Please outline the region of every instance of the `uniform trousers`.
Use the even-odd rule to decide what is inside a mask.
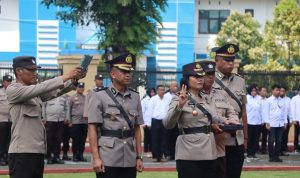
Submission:
[[[216,167],[217,169],[216,174],[216,178],[225,178],[226,176],[226,158],[225,156],[223,157],[218,157],[216,161]]]
[[[271,127],[270,129],[270,133],[268,143],[269,158],[272,159],[278,159],[281,147],[282,137],[284,131],[284,127]],[[275,143],[275,148],[274,145],[274,141]]]
[[[299,144],[299,140],[298,142],[299,138],[299,129],[300,131],[299,127],[299,123],[297,120],[297,125],[294,125],[294,149],[296,150],[300,150]]]
[[[261,144],[261,149],[262,153],[265,153],[267,150],[267,145],[269,132],[266,128],[266,124],[265,123],[262,127],[261,132],[262,137]]]
[[[176,160],[176,167],[178,174],[178,178],[216,178],[216,171],[217,173],[216,164],[216,160],[201,160],[197,161],[191,160]]]
[[[162,120],[154,119],[152,119],[151,128],[151,132],[152,148],[152,152],[153,158],[160,159],[162,158],[164,152],[165,154],[166,152],[166,145],[165,136],[166,130],[163,125],[162,122]]]
[[[65,154],[66,153],[68,152],[70,147],[69,143],[70,137],[71,128],[66,124],[64,124],[63,127],[63,131],[62,144],[63,142],[62,150]]]
[[[43,178],[44,164],[44,154],[30,153],[10,153],[8,157],[9,157],[9,172],[10,178]]]
[[[151,146],[152,148],[151,139],[151,127],[147,126],[145,126],[144,129],[144,152],[151,152]]]
[[[105,166],[105,173],[101,172],[102,173],[96,173],[96,178],[136,178],[136,167],[125,167],[127,168],[121,167],[111,167]]]
[[[259,145],[259,139],[261,131],[261,125],[251,125],[249,124],[247,125],[248,129],[248,144],[247,155],[250,156],[255,156],[257,149],[258,151]]]
[[[72,150],[73,154],[79,156],[83,154],[85,148],[85,144],[87,136],[87,124],[73,124],[71,129],[72,145]]]
[[[284,130],[282,138],[281,151],[281,153],[289,151],[288,150],[288,138],[290,127],[290,121],[288,118],[288,121],[287,128]]]
[[[244,160],[244,145],[237,145],[235,146],[225,146],[226,156],[226,178],[240,178]]]
[[[46,128],[47,134],[47,154],[49,158],[53,153],[55,156],[59,156],[60,152],[60,145],[62,141],[63,133],[63,126],[64,126],[63,122],[54,122],[48,121],[47,124]]]
[[[10,122],[0,122],[0,161],[7,161],[7,155],[10,141],[11,137],[11,127],[12,123]]]

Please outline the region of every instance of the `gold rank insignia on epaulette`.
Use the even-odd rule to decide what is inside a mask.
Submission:
[[[109,87],[105,87],[101,88],[97,88],[93,89],[95,92],[99,92],[100,91],[105,90]]]
[[[139,94],[139,92],[134,89],[133,89],[129,87],[128,88],[129,90]]]

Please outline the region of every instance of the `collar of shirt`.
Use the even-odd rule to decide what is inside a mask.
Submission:
[[[112,84],[109,88],[110,92],[111,91],[115,97],[119,94],[120,95],[125,97],[126,96],[131,97],[131,93],[129,89],[126,87],[125,91],[126,92],[122,93],[116,89]]]
[[[217,69],[216,68],[216,73],[218,78],[221,80],[224,80],[222,79],[232,81],[234,77],[234,74],[232,74],[228,77],[226,76],[221,72]]]

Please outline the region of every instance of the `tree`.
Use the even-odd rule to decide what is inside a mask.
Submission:
[[[71,21],[73,25],[85,26],[91,23],[95,24],[98,30],[99,40],[99,49],[104,49],[106,55],[111,51],[115,54],[129,52],[136,54],[146,49],[150,49],[151,44],[155,43],[159,33],[156,28],[157,23],[161,24],[161,17],[160,12],[165,10],[167,4],[167,0],[93,0],[95,1],[87,0],[43,0],[42,2],[49,8],[52,4],[61,8],[57,15],[57,17],[64,21],[68,22]]]
[[[285,1],[280,1],[280,3],[275,7],[274,12],[274,17],[272,25],[272,30],[274,33],[276,38],[275,40],[279,43],[280,47],[287,52],[281,56],[280,56],[284,61],[284,65],[290,68],[292,67],[294,63],[298,64],[299,66],[300,62],[300,58],[299,60],[300,54],[299,50],[300,44],[300,10],[297,4],[296,0],[283,0]]]
[[[219,32],[216,39],[216,44],[220,46],[224,45],[224,44],[229,42],[240,45],[239,46],[240,50],[239,54],[242,60],[242,65],[249,64],[247,63],[252,62],[249,56],[248,50],[249,50],[253,48],[261,46],[262,39],[261,35],[258,30],[260,26],[258,22],[254,20],[250,14],[249,13],[245,14],[241,14],[236,12],[233,12],[223,24],[220,31]]]

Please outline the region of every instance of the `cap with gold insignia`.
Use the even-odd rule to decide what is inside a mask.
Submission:
[[[95,75],[95,80],[103,80],[103,75],[99,74]]]
[[[239,51],[239,47],[237,45],[233,44],[225,44],[224,46],[220,47],[218,47],[212,48],[212,52],[215,52],[216,57],[217,56],[221,56],[224,60],[229,61],[233,61],[235,58],[235,54]]]
[[[40,66],[36,65],[36,58],[32,56],[19,56],[13,59],[13,68],[16,69],[18,67],[22,67],[28,69],[34,69],[41,68]]]
[[[130,53],[126,53],[124,54],[123,54],[111,60],[105,62],[105,63],[110,65],[110,68],[115,67],[122,70],[130,71],[134,70],[134,68],[136,64],[136,59],[135,55],[134,55]]]
[[[182,71],[183,75],[190,76],[188,75],[197,76],[204,76],[204,74],[205,74],[201,65],[199,62],[193,62],[195,63],[190,63],[185,65],[182,67]]]
[[[84,88],[85,86],[84,82],[78,82],[77,88]]]
[[[6,75],[4,76],[3,77],[3,81],[11,82],[12,80],[12,76],[10,75]]]
[[[204,72],[207,73],[211,72],[215,72],[215,62],[214,61],[202,60],[204,61],[199,61],[199,63],[200,63],[202,67]]]

